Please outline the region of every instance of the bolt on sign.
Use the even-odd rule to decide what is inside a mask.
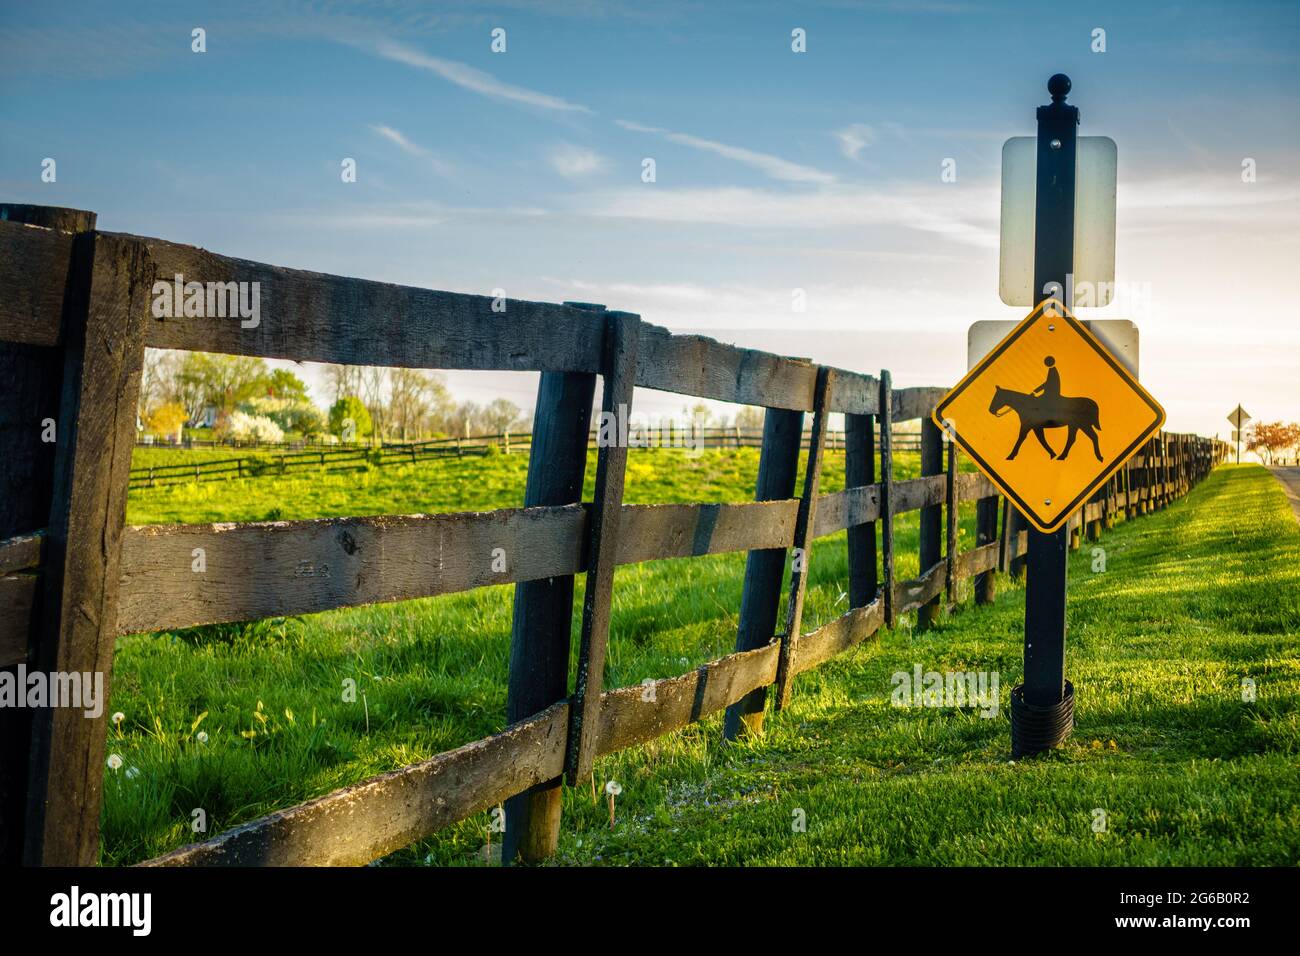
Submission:
[[[937,404],[933,418],[1036,528],[1045,533],[1057,530],[1087,499],[1165,423],[1165,411],[1115,356],[1056,300],[1047,298],[1008,334]]]

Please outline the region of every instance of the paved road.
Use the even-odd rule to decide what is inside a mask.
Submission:
[[[1300,467],[1275,467],[1270,470],[1284,487],[1297,520],[1300,521]]]

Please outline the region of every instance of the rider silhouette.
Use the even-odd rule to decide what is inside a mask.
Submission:
[[[1055,360],[1053,356],[1047,356],[1044,360],[1044,364],[1049,368],[1044,383],[1033,390],[1032,396],[1044,398],[1044,405],[1050,408],[1055,408],[1061,396],[1060,372],[1055,368]]]
[[[1060,375],[1053,355],[1043,358],[1047,371],[1045,381],[1030,393],[1022,393],[997,385],[988,412],[999,417],[1008,409],[1015,411],[1019,419],[1018,436],[1006,460],[1015,459],[1027,435],[1032,432],[1051,459],[1064,460],[1073,446],[1077,434],[1081,432],[1092,441],[1095,456],[1099,462],[1104,461],[1097,432],[1100,428],[1098,404],[1095,399],[1084,397],[1062,397]],[[1065,445],[1058,456],[1047,440],[1044,429],[1060,427],[1069,428]]]

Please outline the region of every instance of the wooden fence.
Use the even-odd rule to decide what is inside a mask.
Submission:
[[[0,407],[0,432],[14,436],[0,467],[0,665],[110,674],[117,635],[409,599],[504,583],[516,583],[506,725],[501,733],[251,822],[151,861],[156,864],[363,864],[507,800],[506,858],[543,859],[559,833],[559,782],[584,778],[596,757],[657,737],[726,708],[729,737],[759,729],[769,686],[782,708],[798,674],[860,643],[911,611],[925,628],[962,579],[974,578],[976,601],[992,600],[995,570],[1011,568],[1024,553],[1027,535],[1004,518],[999,534],[997,492],[983,476],[958,473],[956,451],[928,418],[940,388],[893,388],[887,371],[879,378],[666,331],[599,306],[511,301],[504,316],[485,298],[278,268],[149,238],[95,231],[93,213],[0,204],[0,374],[14,369],[11,400]],[[123,527],[140,373],[145,346],[349,364],[541,372],[524,506],[491,512],[237,524]],[[581,501],[596,375],[603,379],[602,410],[631,408],[634,385],[766,408],[755,502],[648,506],[622,504],[626,446],[599,448],[593,502]],[[654,685],[606,690],[602,682],[615,566],[642,561],[748,551],[735,653]],[[107,718],[54,707],[21,715],[0,709],[0,824],[6,859],[38,864],[94,864],[97,860]],[[1206,474],[1227,447],[1195,436],[1164,434],[1118,474],[1076,519],[1091,537],[1116,516],[1162,507]],[[784,573],[789,550],[848,529],[850,611],[806,633],[801,624],[806,576]],[[252,329],[231,318],[155,318],[150,309],[153,284],[181,274],[188,283],[260,282],[263,315]],[[818,492],[828,414],[844,412],[847,488],[831,495]],[[895,574],[894,518],[920,511],[920,576],[900,581]],[[892,479],[893,424],[921,420],[921,478]],[[567,688],[575,574],[586,575],[576,687]],[[976,501],[976,547],[959,553],[956,509]],[[795,490],[806,412],[813,418],[803,486]],[[194,548],[206,549],[206,573],[190,570]],[[41,422],[56,422],[58,441],[40,442]],[[788,587],[788,613],[778,628],[779,599]],[[506,571],[493,570],[497,548],[509,557]]]

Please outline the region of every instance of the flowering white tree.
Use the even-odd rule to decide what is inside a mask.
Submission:
[[[220,437],[233,439],[239,441],[280,442],[284,441],[284,432],[273,420],[264,416],[252,415],[239,411],[234,411],[224,418],[216,430]]]

